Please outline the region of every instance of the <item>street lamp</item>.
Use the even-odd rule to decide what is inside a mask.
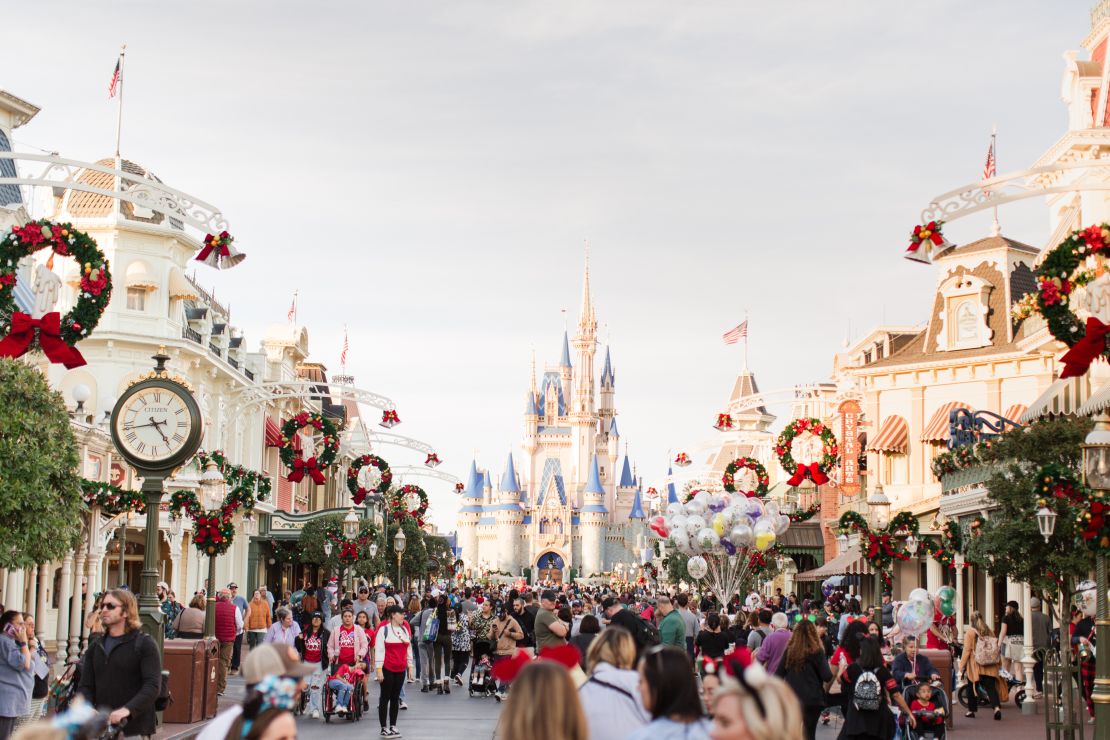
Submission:
[[[872,521],[871,525],[874,532],[885,528],[889,521],[889,514],[891,502],[883,490],[881,482],[877,482],[876,486],[868,497],[867,502]],[[875,586],[874,603],[877,607],[881,604],[882,584],[882,572],[881,568],[875,568]]]
[[[201,496],[206,509],[210,510],[217,509],[222,505],[225,494],[225,478],[214,461],[210,459],[200,477]],[[215,563],[216,555],[214,552],[208,556],[208,580],[205,625],[205,637],[214,637],[216,592],[215,583]]]
[[[1057,514],[1046,505],[1039,507],[1036,516],[1039,530],[1046,543],[1048,543],[1054,532]]]
[[[244,514],[243,523],[243,533],[248,537],[253,537],[256,533],[257,527],[257,523],[252,513],[248,511]]]
[[[359,532],[360,519],[352,505],[343,521],[342,525],[343,533],[347,540],[353,541],[357,539]],[[347,566],[347,574],[348,586],[351,591],[354,591],[353,574],[350,566]]]
[[[401,558],[406,546],[406,537],[399,524],[397,533],[394,538],[394,546],[397,558],[398,576],[397,584],[396,588],[399,590],[401,586]]]
[[[377,543],[371,543],[368,548],[368,553],[371,559],[375,557],[379,549]]]
[[[911,558],[916,556],[920,544],[918,539],[912,534],[910,534],[905,541],[906,550]]]
[[[1110,612],[1107,601],[1107,557],[1099,553],[1096,557],[1096,640],[1105,647],[1096,653],[1096,667],[1092,701],[1095,711],[1096,738],[1103,740],[1110,738],[1110,651],[1104,648],[1110,644]],[[1087,485],[1094,490],[1105,491],[1110,490],[1110,413],[1103,409],[1093,417],[1094,425],[1081,446],[1083,454],[1083,467]],[[1038,525],[1043,535],[1048,524],[1056,522],[1046,516],[1042,527],[1042,517],[1038,511]]]
[[[324,542],[323,548],[325,552],[325,557],[330,558],[333,548],[333,543],[329,540]]]

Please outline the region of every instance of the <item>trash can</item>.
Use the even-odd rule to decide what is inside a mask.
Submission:
[[[957,703],[952,699],[953,695],[952,677],[953,657],[949,650],[931,649],[920,649],[920,654],[928,659],[937,670],[941,677],[941,682],[951,705]],[[954,724],[953,719],[955,711],[951,706],[946,722],[947,728],[952,728]]]
[[[204,658],[205,671],[204,696],[204,719],[210,719],[216,716],[218,703],[217,688],[217,673],[219,658],[219,642],[213,637],[199,642],[205,643]]]
[[[205,640],[172,639],[164,641],[163,666],[170,674],[170,689],[173,701],[163,714],[163,722],[173,724],[189,724],[202,721],[204,712],[206,661],[205,655],[207,646]]]

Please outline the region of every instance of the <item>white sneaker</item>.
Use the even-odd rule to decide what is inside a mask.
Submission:
[[[394,726],[389,727],[390,736],[396,738],[403,737],[399,730]]]
[[[311,718],[316,719],[320,718],[320,713],[319,711],[314,709],[311,713]]]
[[[404,702],[400,702],[399,707],[400,710],[406,710],[408,709],[408,705]]]

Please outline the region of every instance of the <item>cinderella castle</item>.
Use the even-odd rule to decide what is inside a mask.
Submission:
[[[511,452],[499,477],[472,461],[457,520],[458,542],[466,567],[518,577],[524,575],[534,580],[603,579],[623,573],[627,576],[640,567],[642,549],[649,547],[641,489],[626,453],[619,465],[619,435],[614,402],[616,378],[607,346],[599,382],[595,370],[598,324],[591,297],[587,262],[577,334],[572,339],[564,332],[559,365],[546,367],[538,386],[534,362],[524,410],[523,456],[515,460]]]

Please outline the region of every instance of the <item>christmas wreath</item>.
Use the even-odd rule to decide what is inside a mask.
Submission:
[[[807,521],[813,518],[821,509],[820,501],[816,501],[805,509],[791,513],[788,517],[791,523],[798,523]]]
[[[326,480],[324,473],[335,460],[340,446],[338,434],[333,423],[318,413],[304,411],[284,422],[281,429],[282,445],[279,451],[279,457],[288,469],[287,480],[294,483],[302,481],[307,474],[316,485],[323,485]],[[303,459],[300,451],[294,449],[293,440],[299,429],[310,427],[322,433],[322,449],[318,455],[313,454],[307,460]]]
[[[395,520],[400,521],[409,516],[415,518],[419,527],[424,527],[424,517],[428,509],[429,504],[427,495],[423,489],[413,484],[407,484],[395,490],[389,498],[389,506],[390,512]],[[419,500],[415,507],[411,506],[410,496],[416,496]]]
[[[643,566],[643,572],[650,576],[652,580],[658,580],[659,576],[659,571],[656,565],[652,563],[648,563]]]
[[[750,457],[741,457],[732,461],[726,466],[722,480],[723,485],[725,490],[731,493],[736,493],[735,474],[742,469],[751,470],[755,475],[755,486],[753,490],[739,491],[748,497],[763,497],[767,495],[769,479],[766,469],[760,462]]]
[[[81,484],[82,498],[87,505],[99,507],[105,513],[111,516],[127,512],[143,513],[145,506],[145,501],[140,491],[125,490],[105,482],[82,479]]]
[[[1106,340],[1110,333],[1110,326],[1092,315],[1082,322],[1070,306],[1070,299],[1076,288],[1082,288],[1098,279],[1102,279],[1110,257],[1110,224],[1104,223],[1073,233],[1046,255],[1036,271],[1036,308],[1044,318],[1053,337],[1071,348],[1061,359],[1065,366],[1060,378],[1076,377],[1084,374],[1095,359],[1108,354]]]
[[[910,557],[902,538],[912,535],[916,537],[919,532],[918,519],[909,512],[902,512],[896,515],[887,526],[877,532],[873,532],[864,517],[859,512],[849,511],[840,516],[839,525],[842,530],[852,530],[859,533],[863,547],[863,555],[873,569],[885,572],[894,560],[908,561]]]
[[[193,530],[192,541],[197,550],[203,555],[212,556],[225,553],[231,545],[234,538],[234,529],[233,518],[238,506],[238,500],[230,490],[219,509],[207,510],[203,509],[195,493],[185,490],[179,490],[171,494],[169,509],[173,518],[178,518],[187,514],[193,522]]]
[[[341,523],[333,523],[326,526],[324,534],[326,539],[333,543],[333,547],[338,548],[338,557],[341,561],[350,562],[358,561],[361,550],[374,540],[374,533],[372,528],[360,529],[360,533],[353,539],[347,538],[343,533]],[[365,526],[360,522],[360,527]]]
[[[957,522],[948,520],[940,529],[940,543],[936,546],[929,549],[930,555],[941,565],[954,570],[956,566],[955,556],[961,552],[963,547],[961,530]],[[968,563],[964,562],[963,567],[968,567]]]
[[[199,449],[195,456],[200,468],[204,469],[210,460],[216,464],[218,469],[223,475],[229,490],[225,501],[233,499],[237,500],[236,507],[241,506],[248,510],[254,509],[256,501],[265,501],[272,491],[272,481],[262,473],[248,469],[241,465],[230,465],[221,449],[210,453]]]
[[[1044,499],[1052,498],[1059,499],[1075,504],[1082,504],[1088,497],[1089,492],[1075,471],[1063,465],[1056,463],[1051,463],[1042,467],[1038,472],[1039,496]]]
[[[836,438],[831,429],[816,418],[803,418],[792,421],[783,431],[778,438],[775,450],[781,466],[791,477],[786,483],[791,486],[798,486],[808,477],[815,485],[823,485],[829,481],[828,472],[834,468],[837,463],[839,452]],[[792,443],[797,436],[807,432],[818,436],[822,444],[822,454],[819,462],[798,463],[794,460],[791,450]]]
[[[361,505],[370,491],[383,495],[389,489],[393,477],[387,462],[378,456],[371,454],[366,454],[353,460],[347,472],[347,486],[352,496],[352,502],[356,505]],[[362,486],[359,482],[359,473],[367,465],[377,469],[379,477],[378,483],[369,489]]]
[[[108,261],[90,236],[73,228],[69,223],[56,223],[42,219],[29,222],[21,227],[13,226],[10,233],[0,241],[0,334],[6,334],[0,345],[0,356],[19,357],[38,346],[50,361],[71,369],[87,364],[74,344],[88,336],[98,324],[111,296],[112,284]],[[20,260],[44,248],[50,248],[54,254],[73,257],[81,268],[78,297],[75,306],[62,318],[58,312],[50,312],[38,319],[15,310],[14,293]],[[47,264],[52,264],[53,254]]]

